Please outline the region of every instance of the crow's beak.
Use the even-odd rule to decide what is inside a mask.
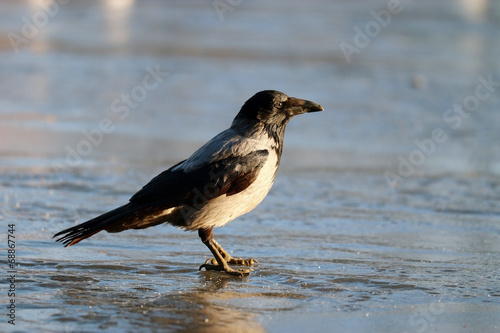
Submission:
[[[314,102],[306,100],[296,98],[292,97],[289,97],[287,101],[288,106],[287,108],[289,112],[290,116],[293,116],[301,114],[314,112],[323,111],[324,110],[322,106]]]

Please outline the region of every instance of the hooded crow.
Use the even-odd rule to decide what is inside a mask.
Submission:
[[[213,227],[221,227],[236,218],[254,209],[266,196],[273,184],[281,159],[285,129],[291,118],[304,113],[322,111],[323,107],[313,102],[292,97],[278,91],[266,90],[257,93],[245,103],[235,118],[230,128],[220,133],[208,142],[187,159],[162,172],[131,197],[128,203],[83,223],[57,233],[54,237],[63,236],[56,240],[69,247],[103,230],[113,233],[131,229],[142,229],[161,224],[165,222],[185,230],[197,231],[202,241],[212,252],[214,259],[208,259],[199,269],[222,271],[232,275],[241,276],[250,274],[251,269],[234,269],[228,264],[247,266],[253,266],[257,261],[253,259],[232,258],[213,238]]]

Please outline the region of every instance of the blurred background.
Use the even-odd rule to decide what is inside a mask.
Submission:
[[[446,112],[475,92],[479,76],[500,82],[498,66],[499,47],[498,30],[500,4],[496,1],[402,1],[390,12],[386,0],[364,5],[360,2],[323,1],[303,2],[225,2],[140,1],[34,1],[3,1],[0,46],[2,52],[1,108],[2,158],[46,156],[48,160],[66,163],[67,145],[74,149],[84,137],[81,132],[96,129],[103,118],[112,119],[113,129],[82,161],[121,159],[151,159],[151,154],[167,163],[176,161],[191,152],[178,144],[195,147],[228,126],[245,100],[261,89],[276,89],[293,96],[315,100],[328,110],[323,114],[294,120],[288,131],[287,148],[303,150],[300,157],[286,153],[284,167],[303,165],[326,168],[366,168],[393,171],[399,165],[398,153],[406,158],[416,147],[414,140],[432,137],[432,130],[440,126],[450,137],[416,169],[420,172],[474,172],[499,173],[499,132],[495,130],[500,116],[494,107],[499,105],[499,87],[454,129],[442,119]],[[136,89],[148,73],[147,68],[160,69],[163,81],[150,90]],[[121,97],[134,93],[128,106]],[[130,112],[113,112],[125,105]]]
[[[28,289],[20,294],[20,303],[33,304],[19,309],[19,321],[28,330],[45,321],[47,331],[92,331],[178,329],[188,322],[190,330],[221,330],[212,320],[219,310],[234,321],[227,330],[277,331],[301,328],[320,331],[334,322],[343,330],[423,331],[431,328],[455,332],[466,327],[486,332],[498,330],[498,268],[500,200],[500,0],[395,1],[264,1],[228,0],[201,1],[105,0],[4,0],[0,1],[0,218],[5,228],[0,237],[5,244],[7,224],[16,223],[19,242],[19,273]],[[218,232],[224,245],[264,262],[248,282],[220,280],[220,276],[195,271],[208,254],[196,235],[165,227],[116,235],[100,234],[72,249],[63,249],[49,238],[56,232],[122,204],[153,176],[190,155],[198,147],[229,125],[243,103],[254,94],[267,88],[320,103],[326,111],[295,118],[288,126],[281,169],[275,186],[260,208]]]

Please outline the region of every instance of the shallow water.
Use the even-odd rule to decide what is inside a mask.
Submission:
[[[165,331],[234,332],[344,331],[425,332],[496,332],[500,327],[500,143],[500,95],[497,86],[473,111],[452,121],[444,116],[455,105],[474,95],[482,78],[500,81],[498,27],[500,15],[499,2],[461,1],[403,2],[403,8],[348,64],[339,46],[341,42],[354,43],[355,30],[374,19],[369,13],[386,9],[387,1],[348,4],[343,2],[242,2],[219,17],[211,3],[157,2],[68,2],[16,52],[8,38],[10,32],[22,34],[22,16],[30,18],[41,10],[40,3],[12,1],[0,3],[0,43],[2,70],[0,81],[0,196],[1,244],[8,245],[8,225],[15,224],[16,250],[16,326],[7,324],[8,284],[7,254],[0,258],[4,273],[0,287],[2,310],[1,330],[24,332],[161,332]],[[50,238],[56,232],[122,204],[154,175],[184,158],[219,131],[227,127],[244,100],[261,89],[276,89],[321,103],[327,111],[295,118],[288,127],[282,166],[272,191],[257,209],[215,232],[215,238],[234,255],[259,259],[251,276],[242,279],[197,269],[210,255],[195,233],[184,232],[167,225],[116,234],[101,233],[73,247],[64,248]],[[144,78],[158,67],[161,74],[155,89],[144,90]],[[447,138],[430,144],[435,129],[441,129]],[[122,94],[139,97],[126,105]],[[417,162],[404,169],[401,160]]]

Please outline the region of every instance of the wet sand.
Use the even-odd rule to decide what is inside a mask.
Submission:
[[[7,252],[0,258],[4,274],[0,286],[2,310],[1,330],[11,332],[173,332],[178,331],[211,332],[497,332],[500,327],[500,204],[500,112],[500,80],[498,27],[500,8],[496,1],[401,2],[401,7],[388,7],[389,2],[242,2],[222,13],[209,2],[54,2],[50,10],[35,2],[6,1],[0,5],[0,59],[3,74],[0,80],[0,242],[8,248],[9,225],[15,224],[16,265],[10,270]],[[197,269],[210,255],[195,233],[183,232],[167,225],[116,234],[99,234],[71,248],[64,248],[50,239],[54,233],[127,202],[131,195],[158,173],[181,160],[228,125],[245,100],[262,89],[274,89],[323,104],[325,112],[297,117],[288,126],[281,169],[270,195],[256,210],[215,231],[216,239],[236,256],[254,257],[260,262],[249,277],[240,279]],[[12,299],[16,300],[15,326],[8,323],[7,306]],[[10,276],[15,275],[15,297],[9,296]],[[25,22],[37,23],[31,33]]]

